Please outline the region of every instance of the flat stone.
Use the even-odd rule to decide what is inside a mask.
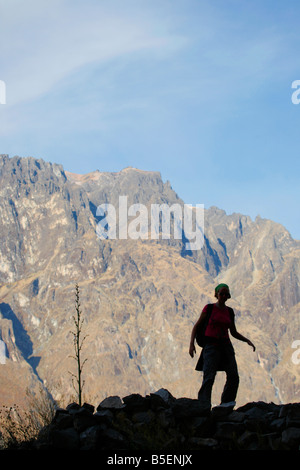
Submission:
[[[65,429],[69,428],[73,426],[73,416],[68,413],[59,413],[59,414],[55,416],[55,418],[54,422],[58,429]]]
[[[91,412],[92,413],[93,413],[95,408],[94,407],[93,405],[86,403],[85,402],[82,406],[82,408],[83,408]]]
[[[172,406],[172,410],[176,418],[186,418],[198,416],[207,416],[210,412],[210,408],[202,404],[199,400],[187,398],[178,398]]]
[[[120,397],[118,396],[111,396],[106,398],[98,405],[97,410],[97,411],[103,408],[106,408],[119,409],[124,407],[124,405]]]
[[[77,411],[80,409],[80,405],[77,403],[74,402],[70,404],[66,407],[66,410],[70,413]]]
[[[113,420],[113,416],[114,416],[111,410],[109,409],[101,409],[98,411],[93,415],[95,420],[100,424],[101,423],[108,425],[110,425],[111,424]]]
[[[150,405],[150,400],[145,397],[143,397],[139,394],[132,394],[123,398],[123,401],[126,407],[126,411],[133,412],[142,411],[146,411],[150,408],[151,404]]]
[[[172,395],[167,389],[162,388],[152,394],[155,395],[157,395],[161,397],[164,401],[166,403],[169,405],[170,405],[176,400]]]
[[[217,407],[213,407],[211,411],[213,417],[223,417],[227,416],[232,413],[233,409],[233,405],[232,407],[227,407],[215,406]]]
[[[84,408],[81,408],[81,409],[74,413],[73,416],[73,423],[75,430],[79,432],[79,433],[83,431],[87,428],[92,426],[96,424],[96,421],[94,416],[91,412]]]

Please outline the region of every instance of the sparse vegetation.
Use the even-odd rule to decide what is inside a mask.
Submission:
[[[21,410],[19,406],[15,405],[9,407],[4,405],[0,411],[0,423],[1,441],[0,448],[5,449],[18,447],[24,443],[30,442],[37,438],[43,428],[49,425],[53,419],[56,407],[55,403],[47,391],[41,386],[40,389],[39,394],[34,393],[28,389],[26,391],[26,395],[28,402],[26,408]]]
[[[78,284],[76,284],[75,289],[75,304],[76,314],[73,318],[74,323],[75,327],[75,331],[70,333],[74,334],[73,335],[74,344],[75,356],[72,356],[75,360],[77,364],[77,375],[70,372],[72,379],[72,383],[77,395],[79,405],[82,406],[82,396],[84,384],[84,380],[82,378],[82,371],[85,363],[87,360],[86,358],[82,363],[81,354],[82,346],[86,336],[81,339],[82,327],[83,321],[82,317],[82,313],[80,309],[79,288]]]
[[[41,431],[47,427],[53,419],[57,406],[47,390],[40,386],[39,394],[28,389],[26,390],[27,404],[23,409],[19,405],[7,406],[3,406],[0,412],[0,449],[5,449],[16,448],[34,441],[40,435]],[[82,378],[82,373],[84,365],[87,359],[82,361],[81,354],[82,350],[82,346],[86,336],[82,337],[82,323],[83,325],[82,313],[80,309],[79,288],[78,284],[75,285],[75,305],[76,313],[73,317],[75,327],[75,331],[72,331],[75,355],[71,356],[75,359],[77,366],[77,374],[70,372],[72,379],[72,383],[75,391],[79,406],[82,406],[84,381]]]

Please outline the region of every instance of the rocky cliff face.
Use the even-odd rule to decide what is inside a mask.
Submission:
[[[189,357],[188,348],[191,329],[205,303],[214,301],[213,292],[216,282],[225,281],[231,285],[232,297],[229,303],[235,310],[237,329],[254,342],[257,348],[254,354],[247,344],[234,341],[241,376],[238,403],[243,404],[248,401],[299,402],[300,386],[299,365],[292,361],[292,343],[299,338],[299,306],[300,246],[281,225],[259,218],[253,221],[248,217],[238,214],[229,215],[217,208],[205,209],[205,245],[200,251],[186,252],[184,240],[136,240],[130,239],[100,240],[96,235],[98,205],[108,202],[117,207],[120,194],[128,196],[128,205],[142,202],[148,209],[153,203],[183,204],[168,182],[163,183],[159,173],[127,168],[117,173],[102,173],[98,171],[85,175],[75,175],[64,171],[61,166],[30,158],[0,156],[1,235],[0,240],[0,337],[6,346],[6,364],[0,364],[2,402],[21,401],[26,387],[34,388],[40,381],[53,394],[54,398],[68,401],[73,389],[68,371],[75,372],[72,337],[75,293],[75,283],[79,284],[84,333],[86,337],[82,354],[87,360],[84,370],[86,400],[96,402],[110,395],[125,396],[133,392],[145,395],[160,388],[167,388],[175,396],[196,397],[201,377],[194,369],[196,361]],[[221,373],[217,378],[213,401],[218,403],[224,379]]]

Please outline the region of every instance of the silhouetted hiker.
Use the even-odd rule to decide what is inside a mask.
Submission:
[[[228,330],[234,338],[247,343],[252,347],[255,352],[255,347],[251,341],[237,332],[235,325],[233,309],[225,305],[226,301],[231,297],[228,284],[219,284],[215,289],[215,295],[217,302],[213,304],[209,304],[204,307],[200,317],[192,329],[189,352],[192,358],[196,352],[195,345],[196,332],[199,327],[206,324],[203,348],[199,359],[196,366],[196,370],[203,371],[203,382],[198,394],[198,398],[206,408],[211,408],[211,399],[212,389],[217,371],[225,371],[226,375],[226,381],[221,399],[221,406],[234,407],[239,383],[239,375],[233,347],[229,337]]]

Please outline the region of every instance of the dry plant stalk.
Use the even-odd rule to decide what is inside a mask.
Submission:
[[[86,336],[81,339],[82,327],[83,321],[82,317],[82,313],[80,309],[79,288],[78,284],[76,284],[75,289],[75,302],[76,316],[73,316],[73,319],[75,327],[75,331],[71,332],[73,336],[75,356],[72,356],[75,360],[77,364],[77,375],[70,372],[72,378],[72,382],[74,389],[77,394],[78,399],[78,403],[81,407],[82,403],[82,391],[85,383],[82,379],[82,371],[85,363],[87,360],[86,358],[82,363],[81,354],[82,346]]]

